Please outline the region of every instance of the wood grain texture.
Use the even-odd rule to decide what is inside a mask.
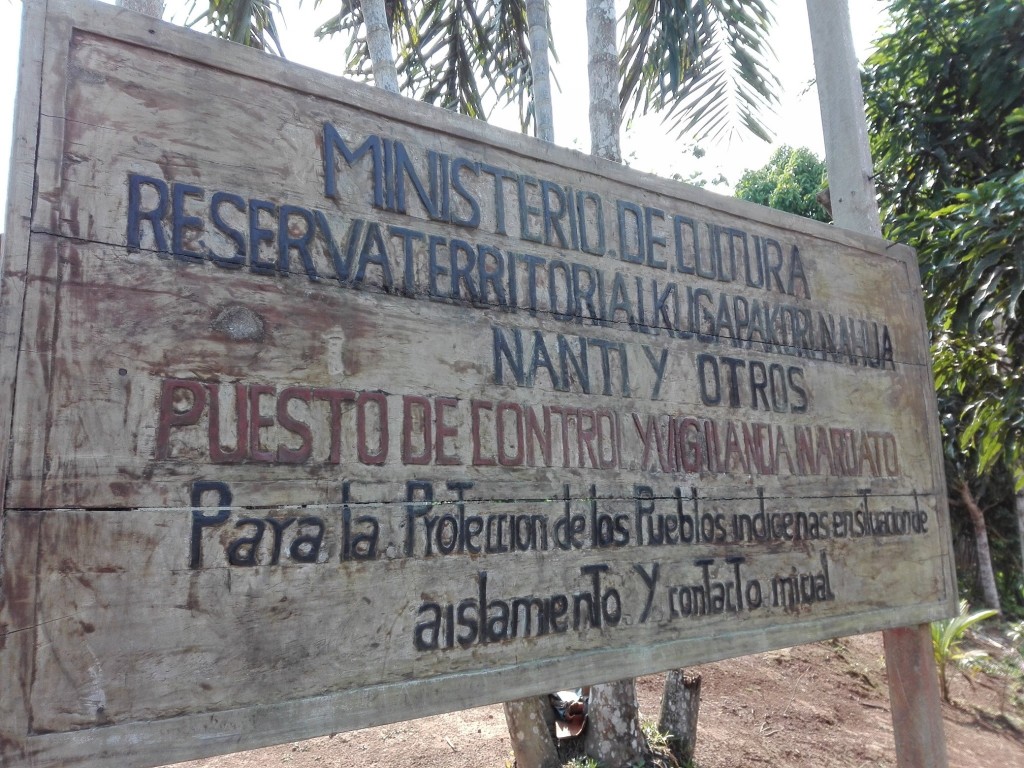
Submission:
[[[40,3],[25,35],[46,43],[24,53],[25,126],[40,138],[15,150],[19,179],[37,179],[35,198],[13,181],[27,228],[4,244],[4,396],[11,416],[0,572],[0,757],[11,766],[158,764],[539,693],[947,615],[956,595],[924,323],[912,251],[651,177],[93,3]]]
[[[945,766],[948,762],[938,679],[932,660],[934,656],[930,627],[925,624],[888,630],[884,636],[885,658],[889,677],[897,755],[897,765],[901,768],[915,768],[919,766]]]

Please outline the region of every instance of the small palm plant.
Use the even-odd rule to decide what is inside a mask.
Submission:
[[[949,665],[955,665],[961,669],[968,669],[975,666],[988,655],[982,650],[967,650],[961,647],[967,631],[976,624],[998,614],[994,609],[981,610],[971,613],[966,599],[959,602],[959,615],[949,619],[932,623],[931,630],[934,656],[938,669],[942,697],[945,702],[950,703],[948,671]]]

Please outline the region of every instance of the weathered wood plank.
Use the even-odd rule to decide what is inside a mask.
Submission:
[[[20,59],[8,188],[8,204],[4,219],[4,231],[0,248],[0,417],[0,592],[0,754],[7,760],[21,759],[26,751],[25,737],[30,729],[27,701],[30,695],[34,637],[30,628],[36,619],[34,596],[35,550],[26,545],[34,538],[36,523],[30,521],[19,530],[10,529],[6,503],[7,479],[10,471],[12,431],[18,356],[22,343],[22,325],[32,209],[36,146],[40,122],[39,84],[42,78],[42,59],[39,51],[24,46]],[[46,5],[41,3],[25,3],[23,11],[22,34],[42,41]]]
[[[544,494],[559,490],[564,482],[628,488],[643,478],[698,485],[717,474],[719,484],[763,484],[771,496],[798,485],[817,485],[824,478],[847,477],[849,494],[870,479],[876,492],[905,490],[898,467],[924,467],[928,444],[917,436],[919,390],[898,385],[914,373],[883,372],[837,379],[832,361],[801,361],[800,395],[779,372],[777,399],[791,398],[806,414],[765,410],[772,387],[754,409],[703,406],[696,378],[707,353],[654,337],[637,345],[631,332],[601,329],[603,337],[627,350],[630,397],[623,397],[621,372],[614,370],[606,383],[613,392],[581,411],[579,385],[556,391],[545,368],[535,388],[493,385],[494,333],[516,346],[508,316],[453,308],[426,327],[421,303],[316,285],[296,297],[253,277],[218,284],[213,268],[154,261],[150,254],[115,258],[107,247],[67,243],[40,236],[35,287],[41,294],[25,321],[37,339],[56,339],[48,355],[27,355],[21,386],[49,394],[18,404],[30,410],[16,421],[31,426],[18,435],[11,501],[23,507],[128,506],[186,502],[187,484],[177,478],[201,473],[219,444],[230,479],[265,485],[266,503],[287,503],[304,479],[316,486],[302,496],[311,502],[328,500],[329,479],[414,478],[439,465],[470,480],[512,484],[546,479]],[[532,322],[549,344],[555,372],[563,325],[541,316]],[[231,312],[260,329],[253,338],[234,339],[219,318]],[[377,434],[359,440],[359,417],[380,425],[382,406],[388,410],[388,442],[382,445]],[[589,346],[590,389],[600,392],[605,384],[599,349]],[[833,449],[832,429],[853,430],[858,449],[848,445],[848,458]],[[278,408],[310,428],[304,442]],[[730,361],[760,361],[748,351],[728,349]],[[446,434],[437,456],[437,414],[440,407]],[[237,398],[241,394],[249,429],[239,428]],[[647,356],[665,360],[660,382]],[[759,429],[756,452],[745,448],[750,431]],[[267,420],[255,443],[251,426],[257,417]],[[437,338],[460,340],[431,353]],[[578,336],[566,344],[573,355],[583,348]],[[219,410],[217,441],[213,441],[213,408]],[[342,406],[337,424],[332,423],[332,401]],[[729,371],[711,359],[723,384]],[[887,405],[865,414],[863,403]],[[504,440],[500,449],[497,436],[500,413]],[[291,456],[306,442],[309,456]],[[636,396],[659,389],[658,400]],[[285,484],[278,500],[271,486]],[[48,306],[52,316],[33,313]]]
[[[0,556],[0,757],[11,766],[155,764],[356,727],[943,616],[956,598],[916,266],[909,250],[680,186],[95,4],[45,4],[45,41],[26,70],[39,146],[17,149],[23,179],[39,179],[24,237],[5,245],[3,358],[11,433]]]
[[[822,631],[831,615],[870,611],[886,603],[888,594],[910,591],[922,604],[900,615],[900,621],[943,609],[926,603],[936,587],[929,563],[894,570],[882,564],[900,560],[907,543],[899,538],[872,539],[875,561],[870,579],[846,565],[859,543],[851,539],[765,547],[708,545],[592,547],[577,551],[558,546],[560,503],[467,505],[467,518],[518,519],[545,520],[550,545],[519,552],[459,553],[456,541],[451,554],[423,556],[427,520],[420,519],[411,557],[403,545],[407,509],[362,505],[352,508],[352,538],[368,534],[370,518],[381,525],[380,551],[372,559],[359,559],[360,543],[345,553],[344,507],[294,510],[236,509],[224,523],[211,523],[217,509],[211,509],[197,534],[186,510],[58,511],[43,514],[38,544],[39,603],[48,609],[38,620],[33,723],[44,732],[171,717],[187,711],[216,711],[224,701],[253,707],[270,698],[307,698],[349,690],[509,664],[506,638],[528,639],[533,661],[562,658],[567,648],[586,655],[575,669],[561,671],[560,685],[576,674],[596,679],[621,672],[606,665],[610,638],[634,652],[647,646],[664,654],[671,645],[715,634],[742,619],[744,629],[731,651],[759,648],[759,632],[801,615],[806,617],[784,635],[786,643]],[[733,580],[739,567],[748,603],[722,591],[722,605],[699,610],[689,603],[706,576],[716,585]],[[513,598],[527,595],[554,599],[566,593],[565,608],[532,606],[531,623],[501,619]],[[320,523],[326,530],[311,567],[296,562],[294,544],[315,534]],[[789,580],[791,573],[814,574],[803,596],[816,589],[818,602],[799,603]],[[468,604],[462,623],[448,624],[445,605]],[[598,516],[623,514],[626,503],[596,504]],[[755,578],[762,586],[764,604],[755,609],[749,601]],[[712,514],[745,507],[732,501],[707,504]],[[252,552],[248,547],[260,526],[242,520],[263,520],[266,534]],[[428,661],[418,646],[453,645]],[[265,564],[248,568],[229,565],[229,557],[259,560]],[[709,643],[693,660],[717,658],[721,650]],[[594,511],[586,504],[572,504],[569,514],[586,518]],[[589,627],[591,613],[600,616],[592,633],[572,632],[577,623]],[[150,572],[165,574],[159,585],[147,583]],[[649,593],[646,581],[657,572],[657,586]],[[739,554],[744,562],[730,565],[723,558]],[[405,606],[395,605],[391,596],[405,594]],[[484,591],[486,611],[475,607]],[[492,617],[485,637],[483,613]],[[485,547],[488,530],[476,541]],[[707,570],[694,563],[711,560]]]
[[[40,118],[38,84],[41,78],[41,58],[23,54],[20,65],[9,179],[9,187],[12,193],[4,219],[5,225],[0,262],[3,269],[0,282],[0,354],[6,363],[0,370],[0,445],[9,445],[14,393],[14,379],[17,369],[17,355],[20,343],[22,312],[24,304],[25,278],[32,204],[36,146]],[[24,6],[23,29],[42,35],[45,5]],[[6,477],[10,452],[3,450],[0,454],[0,478]],[[0,483],[0,506],[5,501],[6,483]]]

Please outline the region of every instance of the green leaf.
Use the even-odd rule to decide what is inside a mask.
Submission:
[[[620,66],[622,77],[620,96],[623,114],[661,113],[673,131],[697,141],[730,135],[742,128],[767,141],[771,138],[761,119],[777,102],[775,93],[780,83],[768,64],[773,57],[767,41],[773,19],[764,0],[630,0],[623,15]]]

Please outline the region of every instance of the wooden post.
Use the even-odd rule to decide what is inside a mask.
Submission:
[[[880,220],[872,178],[873,172],[859,75],[846,0],[808,0],[807,5],[826,152],[826,159],[834,220],[837,226],[870,235],[881,236]],[[922,625],[883,632],[898,765],[902,768],[934,768],[948,766],[936,669],[934,665],[929,626]]]
[[[807,4],[823,130],[831,200],[835,225],[861,233],[881,237],[880,220],[872,178],[873,172],[858,66],[853,45],[847,0],[808,0]]]
[[[888,630],[883,634],[898,766],[902,768],[919,768],[948,766],[938,683],[929,625]]]

